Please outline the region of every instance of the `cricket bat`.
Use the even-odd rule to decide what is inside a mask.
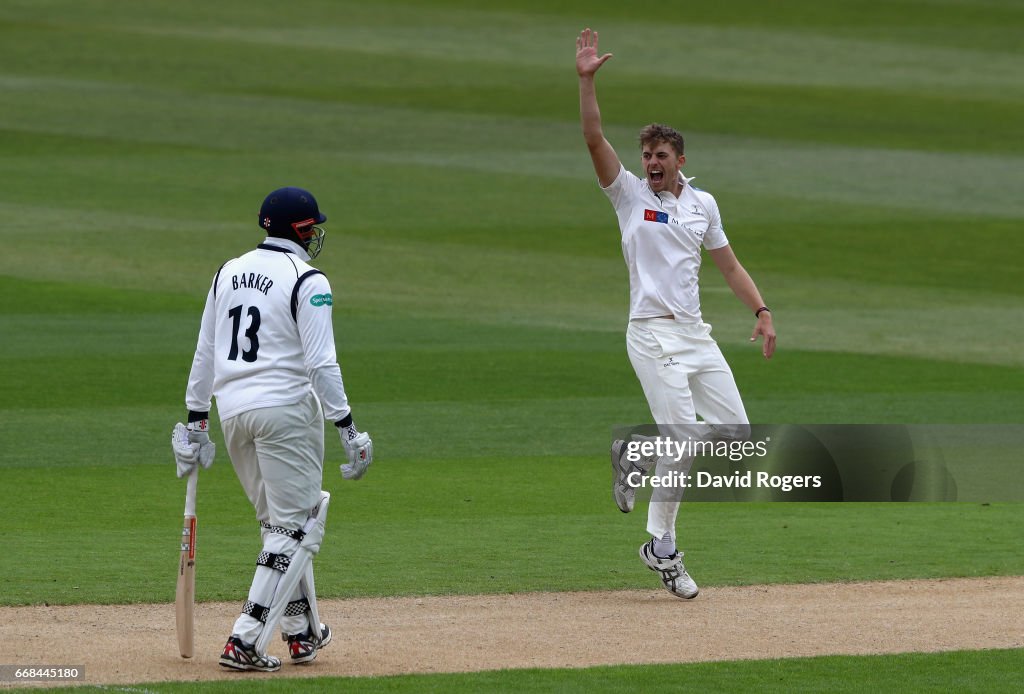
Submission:
[[[196,519],[195,507],[198,471],[198,464],[189,475],[187,485],[176,592],[176,629],[180,655],[184,658],[192,658],[194,651],[194,603],[195,581]]]

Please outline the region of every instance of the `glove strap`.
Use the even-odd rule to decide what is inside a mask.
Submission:
[[[186,428],[190,432],[198,432],[209,433],[209,419],[199,419],[201,420],[189,421]]]
[[[345,442],[351,442],[359,433],[355,426],[351,413],[344,418],[335,423],[336,427],[342,432],[342,435]]]

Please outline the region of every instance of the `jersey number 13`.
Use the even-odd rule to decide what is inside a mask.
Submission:
[[[259,309],[255,306],[250,306],[247,311],[247,315],[251,318],[249,325],[244,332],[244,337],[249,339],[249,349],[241,352],[242,359],[246,362],[256,362],[259,347],[258,332],[261,321]],[[232,320],[232,337],[228,360],[235,361],[239,355],[239,335],[243,306],[239,305],[230,309],[228,313]]]

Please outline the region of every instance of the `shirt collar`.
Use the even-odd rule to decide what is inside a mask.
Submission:
[[[268,236],[260,245],[263,246],[271,246],[294,254],[305,262],[310,261],[310,257],[304,248],[296,242],[289,239]]]

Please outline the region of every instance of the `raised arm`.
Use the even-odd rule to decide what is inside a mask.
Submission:
[[[598,33],[588,28],[581,32],[577,39],[576,66],[579,77],[580,103],[580,115],[583,134],[590,153],[595,171],[602,187],[608,187],[616,178],[622,166],[615,151],[603,135],[600,111],[598,105],[594,81],[596,72],[612,56],[611,52],[598,56]]]

